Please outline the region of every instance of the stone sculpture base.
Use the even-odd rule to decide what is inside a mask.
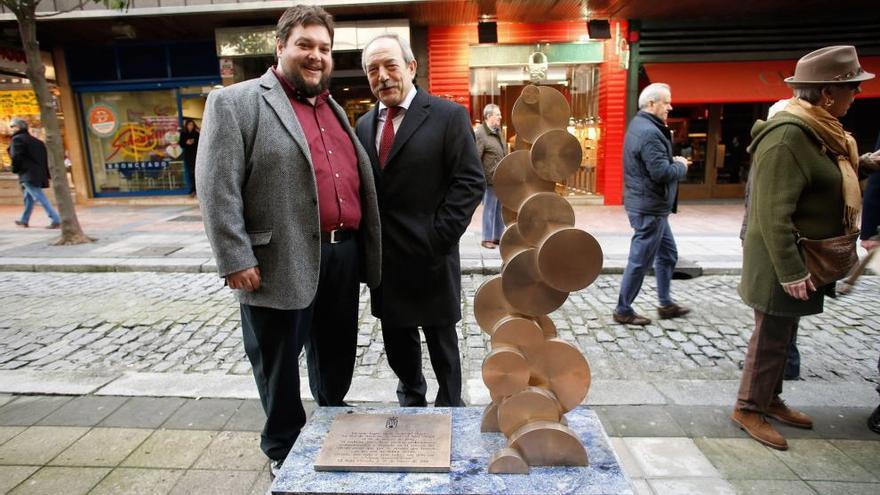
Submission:
[[[427,473],[337,472],[315,471],[314,464],[333,419],[352,408],[317,408],[307,423],[272,486],[272,493],[315,494],[331,493],[350,494],[556,494],[629,495],[633,493],[628,479],[623,472],[618,459],[596,414],[585,406],[580,406],[566,414],[568,426],[576,432],[587,450],[589,461],[588,467],[531,467],[529,474],[492,475],[487,472],[487,465],[491,456],[506,445],[506,440],[501,433],[480,433],[480,425],[483,411],[482,407],[452,408],[381,408],[360,407],[353,409],[360,413],[393,414],[397,415],[442,412],[452,414],[452,448],[451,471],[447,473]]]

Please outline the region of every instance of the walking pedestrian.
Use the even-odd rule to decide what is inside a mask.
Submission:
[[[753,141],[749,149],[754,156],[748,224],[745,237],[743,267],[739,290],[742,299],[755,312],[755,329],[750,339],[736,403],[731,419],[756,440],[775,449],[786,450],[788,446],[785,438],[767,421],[767,417],[795,427],[810,429],[814,423],[808,415],[788,407],[781,398],[786,349],[794,339],[800,316],[822,313],[825,295],[834,289],[834,283],[816,287],[797,247],[797,235],[812,239],[826,239],[856,231],[861,202],[857,171],[860,162],[854,139],[846,133],[838,119],[846,114],[862,82],[875,76],[862,70],[853,46],[831,46],[809,53],[798,61],[794,76],[785,80],[795,94],[784,109],[767,122],[756,124],[752,131]]]
[[[673,302],[670,292],[672,274],[678,258],[676,245],[668,220],[668,215],[677,211],[678,182],[684,179],[690,162],[684,157],[672,155],[671,133],[667,125],[668,112],[672,110],[670,86],[663,83],[653,83],[644,88],[638,99],[639,111],[628,126],[624,144],[624,206],[634,233],[631,240],[628,261],[622,279],[618,302],[612,316],[615,322],[623,324],[648,325],[652,320],[634,312],[632,305],[639,292],[648,269],[654,265],[659,305],[657,312],[661,319],[680,317],[689,313],[691,309]]]
[[[373,288],[379,282],[381,253],[378,206],[370,161],[349,125],[345,112],[330,96],[328,90],[332,68],[333,18],[320,7],[299,5],[285,10],[278,22],[276,36],[277,64],[260,77],[211,92],[207,101],[197,159],[196,174],[206,231],[216,257],[219,273],[239,296],[244,347],[249,358],[266,418],[260,445],[277,472],[306,422],[301,396],[298,359],[304,345],[307,351],[310,386],[318,406],[341,406],[351,383],[356,350],[360,273]]]
[[[49,187],[50,174],[48,167],[48,153],[44,143],[29,133],[27,121],[20,118],[13,118],[10,124],[13,134],[8,151],[12,164],[12,171],[19,176],[19,181],[23,195],[24,209],[19,220],[15,220],[15,225],[28,228],[35,201],[40,204],[49,216],[50,220],[49,229],[56,229],[60,227],[61,219],[42,189]]]
[[[502,158],[507,155],[507,145],[501,133],[501,125],[502,115],[499,107],[495,104],[487,104],[483,110],[483,122],[477,126],[475,133],[477,152],[481,159],[485,178],[487,183],[483,198],[482,231],[482,247],[489,249],[495,249],[500,243],[500,239],[504,229],[504,224],[501,213],[501,205],[494,191],[493,182],[494,172]]]
[[[381,208],[383,260],[381,285],[371,292],[372,313],[380,319],[388,363],[399,379],[397,393],[400,406],[426,406],[426,381],[423,375],[419,326],[423,330],[430,358],[439,386],[434,406],[461,406],[461,368],[456,326],[461,317],[461,283],[459,243],[484,192],[484,179],[468,114],[463,106],[431,95],[414,85],[417,63],[408,42],[393,34],[383,34],[366,43],[362,54],[363,67],[378,103],[356,122],[357,135],[373,161]]]
[[[180,144],[183,149],[183,156],[188,178],[192,182],[190,190],[190,195],[194,197],[197,193],[195,179],[195,166],[197,155],[197,151],[200,134],[199,129],[194,120],[190,119],[185,119],[184,128],[181,134]]]

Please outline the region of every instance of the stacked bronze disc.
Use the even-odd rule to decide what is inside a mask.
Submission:
[[[487,280],[476,292],[474,307],[475,317],[482,330],[491,336],[491,350],[483,362],[482,373],[492,401],[484,413],[481,431],[501,432],[508,438],[508,447],[497,452],[489,462],[489,473],[527,473],[530,466],[584,466],[588,463],[586,450],[574,431],[567,427],[564,414],[585,400],[590,384],[590,369],[586,360],[576,347],[558,338],[552,321],[547,315],[560,307],[571,292],[586,288],[600,274],[603,258],[601,247],[592,235],[574,227],[574,211],[567,201],[554,192],[556,183],[562,182],[577,170],[581,161],[581,147],[576,137],[565,131],[570,117],[570,107],[562,94],[549,87],[526,86],[514,105],[512,117],[517,133],[518,148],[499,163],[494,176],[495,191],[502,205],[506,227],[500,246],[503,265],[501,274]]]

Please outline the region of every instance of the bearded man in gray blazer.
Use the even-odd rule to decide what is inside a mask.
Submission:
[[[373,287],[379,285],[381,246],[377,197],[369,158],[360,145],[339,105],[328,94],[332,64],[333,18],[321,8],[298,5],[285,11],[278,22],[276,48],[278,64],[259,78],[211,92],[207,102],[197,156],[196,173],[205,225],[220,274],[240,300],[244,347],[250,361],[267,420],[262,432],[261,448],[272,461],[273,473],[280,467],[306,420],[300,394],[298,356],[306,346],[311,389],[319,405],[340,406],[350,385],[356,352],[359,277]]]

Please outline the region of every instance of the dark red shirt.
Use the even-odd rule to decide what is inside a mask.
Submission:
[[[321,230],[327,232],[335,229],[358,230],[361,221],[360,186],[357,158],[354,145],[345,129],[328,101],[329,91],[324,91],[316,97],[314,106],[290,84],[277,70],[273,70],[289,99],[306,137],[314,169],[317,185]]]

